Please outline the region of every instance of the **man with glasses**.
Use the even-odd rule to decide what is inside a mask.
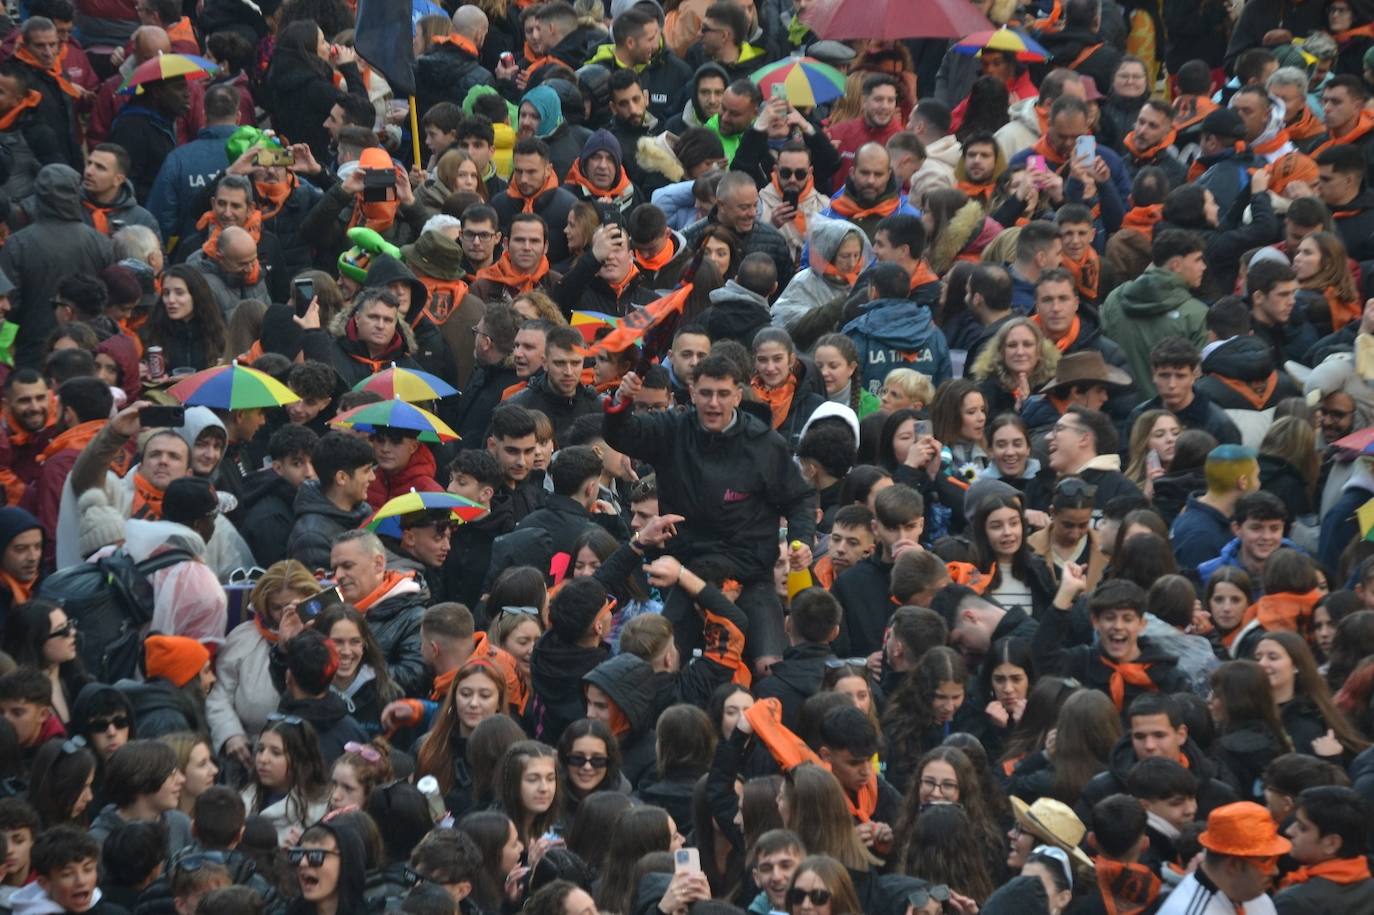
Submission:
[[[497,259],[497,250],[500,246],[499,218],[495,210],[486,204],[472,204],[463,211],[461,218],[462,229],[460,239],[464,255],[463,268],[469,274],[475,274],[483,268],[491,266]]]
[[[265,272],[260,260],[257,242],[248,231],[238,226],[228,226],[220,234],[212,255],[203,248],[195,250],[187,260],[187,264],[199,270],[205,279],[226,321],[243,298],[267,302],[272,300],[265,281]]]
[[[1081,406],[1071,406],[1056,423],[1048,434],[1049,466],[1062,479],[1069,476],[1079,477],[1096,489],[1093,504],[1094,519],[1099,517],[1104,506],[1114,498],[1125,495],[1141,496],[1138,487],[1121,472],[1117,433],[1111,420],[1101,412]],[[1051,501],[1047,493],[1037,500],[1032,493],[1030,507],[1044,510]]]

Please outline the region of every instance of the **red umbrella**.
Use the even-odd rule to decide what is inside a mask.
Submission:
[[[839,40],[864,39],[894,40],[912,38],[962,38],[972,33],[995,28],[969,0],[822,0],[812,8],[806,21],[820,38]]]

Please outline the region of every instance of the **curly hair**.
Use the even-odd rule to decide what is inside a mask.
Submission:
[[[1036,364],[1029,375],[1028,381],[1032,391],[1037,390],[1054,379],[1060,356],[1059,350],[1045,335],[1038,324],[1025,317],[1018,317],[1008,320],[978,354],[971,371],[971,377],[980,381],[992,376],[1007,391],[1015,390],[1017,378],[1007,370],[1003,352],[1006,342],[1011,332],[1019,328],[1027,328],[1034,336],[1039,354]]]

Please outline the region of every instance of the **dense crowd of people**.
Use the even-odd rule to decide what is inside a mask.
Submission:
[[[384,47],[349,0],[26,0],[0,32],[0,911],[8,915],[687,915],[1297,915],[1374,910],[1374,7],[1351,0],[973,1],[1008,44],[968,53],[944,39],[827,41],[817,0],[478,0],[414,5],[412,62]],[[273,400],[184,404],[201,371],[250,367]]]

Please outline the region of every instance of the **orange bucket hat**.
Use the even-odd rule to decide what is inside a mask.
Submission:
[[[1287,854],[1291,849],[1291,842],[1279,834],[1276,824],[1265,807],[1253,802],[1237,802],[1217,808],[1208,816],[1207,828],[1199,837],[1200,844],[1208,850],[1229,856],[1263,858]]]

